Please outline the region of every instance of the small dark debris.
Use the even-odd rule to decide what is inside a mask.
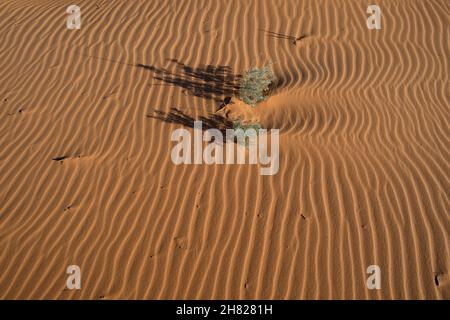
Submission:
[[[227,105],[231,103],[232,97],[228,96],[226,97],[225,97],[223,101],[219,106],[217,111],[223,108]]]
[[[16,112],[10,112],[12,113],[7,113],[8,116],[12,116],[16,114]],[[19,109],[17,112],[21,114],[23,111],[23,109]]]
[[[299,41],[300,41],[308,36],[304,35],[302,36],[301,36],[297,38],[293,39],[293,44],[296,45],[298,40]]]
[[[54,161],[61,161],[69,157],[70,156],[65,155],[63,156],[61,156],[57,157],[51,159]]]

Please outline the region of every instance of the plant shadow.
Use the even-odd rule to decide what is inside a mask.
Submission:
[[[207,116],[201,116],[197,119],[191,116],[184,113],[180,110],[176,108],[171,108],[171,112],[163,112],[158,110],[154,110],[154,114],[148,114],[146,118],[151,118],[163,121],[168,123],[179,124],[190,128],[194,128],[194,121],[202,121],[202,131],[205,131],[209,129],[215,129],[219,130],[222,134],[225,139],[226,135],[226,129],[233,129],[233,122],[220,115],[214,114],[210,114]]]
[[[187,94],[207,99],[211,99],[217,102],[222,102],[228,97],[238,94],[242,75],[233,73],[231,67],[222,65],[207,65],[195,68],[187,65],[175,59],[169,59],[170,62],[175,63],[175,71],[171,71],[164,68],[159,68],[151,65],[139,64],[135,66],[155,73],[154,79],[164,82],[158,85],[164,84],[176,86],[182,88],[184,93]]]
[[[297,43],[297,41],[299,41],[307,37],[306,35],[301,35],[303,36],[298,37],[291,35],[287,35],[271,31],[263,29],[260,29],[260,30],[265,32],[266,33],[268,37],[280,39],[284,40],[288,40],[291,44],[296,45]]]

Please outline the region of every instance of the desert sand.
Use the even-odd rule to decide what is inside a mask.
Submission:
[[[211,1],[115,1],[2,0],[0,12],[0,299],[450,299],[450,170],[450,2],[445,0],[376,0],[382,11],[380,30],[368,30],[366,8],[372,2],[355,0]],[[178,128],[192,129],[193,120],[215,121],[237,114],[256,118],[264,128],[280,128],[280,172],[271,176],[260,176],[259,165],[175,165],[171,160],[171,132]],[[240,76],[250,68],[272,62],[277,84],[269,98],[252,109],[239,101],[237,92]],[[81,7],[81,29],[68,30],[66,8],[73,3]],[[81,267],[81,290],[66,289],[68,265]],[[368,290],[366,268],[377,264],[381,271],[381,289]],[[226,95],[233,101],[217,114],[218,107]]]

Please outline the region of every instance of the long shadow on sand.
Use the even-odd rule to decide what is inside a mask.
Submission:
[[[169,123],[181,124],[182,126],[193,128],[195,121],[202,121],[202,130],[214,129],[218,129],[225,137],[226,129],[233,129],[233,123],[229,120],[220,115],[212,114],[208,116],[201,116],[197,119],[194,118],[184,113],[180,110],[176,108],[171,108],[171,112],[164,112],[157,110],[153,110],[154,114],[148,114],[146,117],[160,120]]]
[[[175,71],[170,71],[164,68],[159,68],[151,65],[139,64],[135,66],[155,73],[154,79],[161,81],[165,84],[177,86],[183,88],[184,93],[195,96],[207,99],[212,99],[217,102],[222,102],[225,97],[236,95],[239,91],[242,75],[233,73],[232,69],[228,66],[218,65],[208,65],[195,68],[188,66],[181,62],[175,59],[168,60],[175,64]]]
[[[268,37],[280,39],[285,40],[287,40],[296,46],[297,42],[307,37],[306,35],[301,35],[303,36],[297,37],[292,35],[288,35],[275,32],[263,29],[260,29],[260,30],[265,32]]]

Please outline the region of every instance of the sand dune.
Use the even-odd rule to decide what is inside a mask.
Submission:
[[[67,30],[65,9],[72,1],[46,0],[4,0],[0,5],[0,297],[12,299],[228,299],[450,299],[449,143],[450,121],[450,2],[443,0],[381,0],[383,29],[367,30],[367,1],[352,0],[254,1],[80,1],[82,25],[80,30]],[[280,170],[275,176],[260,176],[259,165],[174,165],[171,160],[171,132],[177,128],[190,128],[196,119],[211,119],[225,95],[235,97],[226,109],[227,115],[245,114],[259,120],[264,128],[280,128]],[[244,70],[271,61],[278,82],[272,96],[250,112],[237,100],[237,87]],[[79,265],[82,272],[82,290],[66,289],[66,266]],[[368,290],[366,267],[374,264],[381,266],[381,290]]]

